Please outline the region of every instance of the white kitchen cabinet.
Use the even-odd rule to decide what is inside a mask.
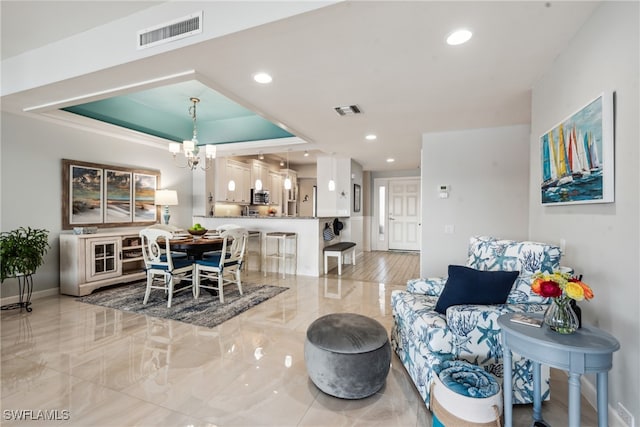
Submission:
[[[261,181],[263,190],[270,190],[269,171],[269,165],[259,160],[251,160],[251,175],[250,188],[257,189],[257,185],[256,187],[257,179]]]
[[[144,268],[141,243],[137,230],[126,232],[114,232],[78,235],[72,234],[60,234],[60,293],[78,296],[90,294],[93,290],[110,285],[144,279],[146,277]]]
[[[245,163],[230,159],[216,159],[215,196],[216,201],[231,203],[249,203],[250,199],[251,177],[251,168]],[[229,189],[229,183],[232,180],[234,184],[233,189]]]
[[[269,171],[269,182],[270,200],[270,204],[281,208],[283,191],[282,177],[279,172],[275,171]]]

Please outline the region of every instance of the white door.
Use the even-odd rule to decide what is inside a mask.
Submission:
[[[388,246],[390,250],[420,250],[420,179],[389,180],[389,199],[388,216],[389,223],[389,244]]]

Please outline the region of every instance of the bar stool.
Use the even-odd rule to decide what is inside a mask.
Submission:
[[[262,269],[262,243],[261,232],[256,230],[248,230],[248,237],[247,246],[245,254],[245,259],[247,266],[244,272],[247,272],[249,267],[249,263],[252,256],[256,257],[256,259],[258,266],[257,270],[259,273]],[[252,240],[253,241],[257,242],[253,245],[251,244]]]
[[[293,232],[269,232],[264,235],[263,244],[264,242],[264,248],[262,252],[263,256],[262,261],[264,274],[265,278],[267,274],[266,264],[267,266],[267,260],[274,259],[278,261],[278,265],[282,267],[282,278],[285,278],[286,266],[287,260],[291,260],[293,264],[294,275],[297,274],[297,233]],[[275,242],[275,252],[269,252],[269,242],[271,241]],[[287,241],[291,241],[293,244],[293,252],[287,252]]]

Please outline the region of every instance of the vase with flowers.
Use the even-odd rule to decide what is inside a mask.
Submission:
[[[579,301],[592,299],[594,295],[592,289],[586,284],[577,278],[573,277],[570,273],[561,271],[555,271],[552,273],[546,273],[538,272],[533,276],[532,291],[541,296],[551,298],[552,302],[544,315],[544,322],[553,330],[562,334],[570,334],[576,331],[579,325],[577,316],[572,307],[571,301]]]

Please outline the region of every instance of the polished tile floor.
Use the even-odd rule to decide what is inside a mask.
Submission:
[[[1,425],[135,426],[432,426],[431,417],[395,354],[385,388],[370,398],[352,401],[337,399],[323,394],[308,379],[304,365],[303,346],[306,328],[317,317],[334,312],[356,312],[375,318],[390,330],[392,322],[389,293],[394,289],[403,289],[405,278],[397,274],[390,283],[356,280],[353,266],[345,265],[344,278],[331,274],[321,278],[263,276],[251,271],[243,281],[288,286],[289,290],[212,329],[167,321],[76,302],[74,297],[56,296],[35,300],[33,313],[6,311],[1,313]],[[544,416],[554,425],[566,425],[566,376],[556,372],[552,383],[553,399],[543,405]],[[514,415],[517,425],[530,425],[531,406],[525,405],[517,408]],[[596,425],[594,410],[583,402],[582,426]],[[387,254],[367,253],[363,264],[385,265]],[[418,263],[418,256],[406,254],[403,263]]]

